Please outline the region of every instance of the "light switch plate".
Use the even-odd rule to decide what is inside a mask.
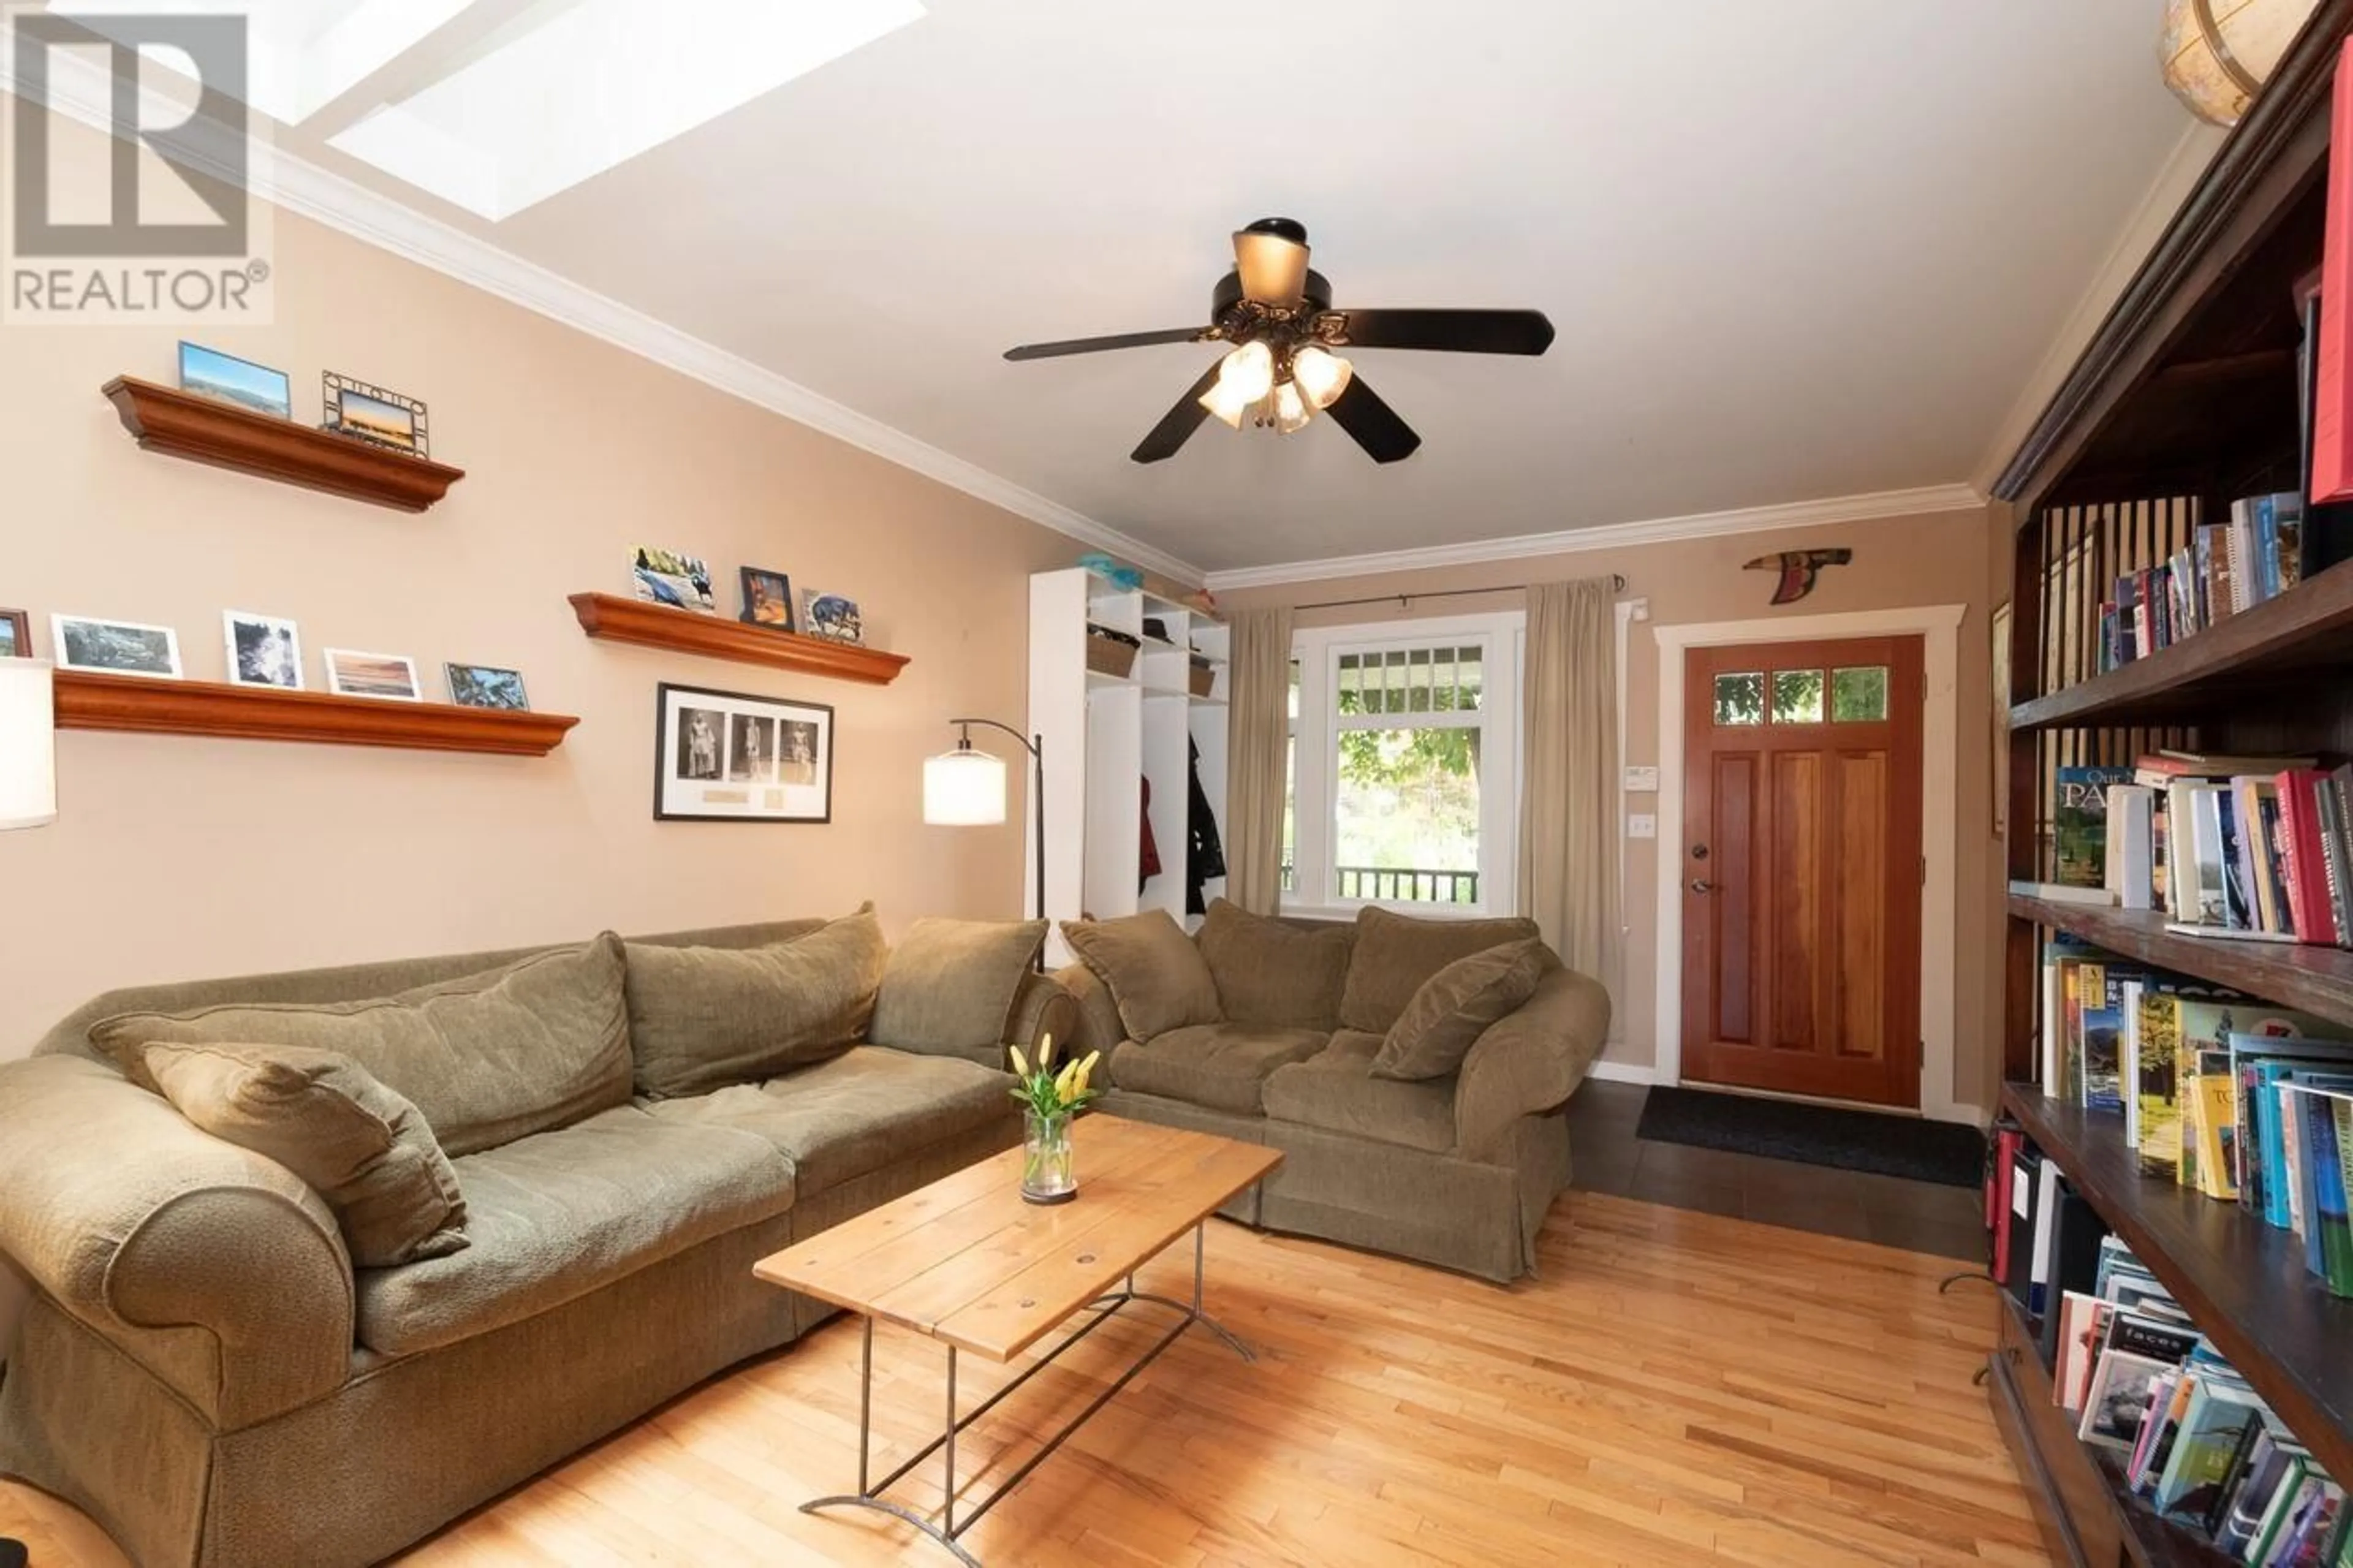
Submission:
[[[1659,770],[1655,765],[1648,766],[1627,766],[1624,770],[1624,789],[1630,793],[1656,793],[1659,788]]]
[[[1629,837],[1635,839],[1654,839],[1658,837],[1657,819],[1656,815],[1645,814],[1630,815],[1628,820]]]

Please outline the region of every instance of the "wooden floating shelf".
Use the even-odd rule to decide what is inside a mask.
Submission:
[[[111,380],[101,389],[141,448],[409,512],[422,512],[444,498],[451,485],[465,477],[463,470],[223,402],[126,375]]]
[[[2325,946],[2188,936],[2168,931],[2163,912],[2042,900],[2011,894],[2008,912],[2018,918],[2078,936],[2111,952],[2236,988],[2280,1005],[2299,1008],[2353,1026],[2353,952]]]
[[[2332,568],[2260,605],[2233,615],[2151,656],[2011,708],[2011,728],[2021,731],[2069,726],[2167,723],[2196,719],[2234,700],[2274,699],[2302,671],[2329,671],[2332,679],[2353,651],[2353,563]]]
[[[57,728],[535,756],[552,752],[580,721],[567,715],[379,700],[310,691],[165,679],[59,669],[53,675]]]
[[[569,598],[585,634],[592,637],[875,685],[890,685],[909,661],[908,657],[828,639],[813,637],[607,594],[582,593]]]
[[[2042,1094],[2031,1085],[2010,1083],[2002,1089],[2001,1108],[2018,1119],[2031,1142],[2057,1161],[2072,1184],[2188,1310],[2195,1323],[2333,1475],[2353,1474],[2353,1300],[2335,1299],[2306,1269],[2304,1243],[2291,1231],[2272,1227],[2237,1205],[2209,1199],[2168,1179],[2142,1176],[2118,1115],[2098,1114]]]

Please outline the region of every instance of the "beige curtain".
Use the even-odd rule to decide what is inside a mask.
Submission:
[[[1283,607],[1239,612],[1231,619],[1229,679],[1229,711],[1226,852],[1229,870],[1226,896],[1242,909],[1261,914],[1275,913],[1280,900],[1281,852],[1289,737],[1288,694],[1293,612]]]
[[[1595,977],[1616,994],[1620,937],[1617,792],[1618,761],[1613,583],[1606,578],[1534,585],[1528,588],[1525,687],[1525,759],[1518,891],[1519,911],[1535,919],[1544,936],[1569,967]]]

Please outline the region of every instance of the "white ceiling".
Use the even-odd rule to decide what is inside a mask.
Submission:
[[[1965,480],[2189,122],[2158,81],[2158,0],[927,0],[927,16],[498,225],[423,195],[324,144],[382,97],[279,132],[280,145],[1206,570],[1430,545]],[[1426,438],[1418,456],[1377,468],[1327,419],[1290,438],[1207,425],[1172,462],[1139,468],[1125,454],[1216,353],[1192,344],[1013,365],[998,356],[1016,342],[1198,323],[1237,226],[1271,213],[1303,220],[1341,305],[1537,307],[1559,334],[1539,361],[1361,350],[1357,369]],[[522,0],[483,0],[424,47],[460,58]],[[361,92],[430,79],[412,58]]]

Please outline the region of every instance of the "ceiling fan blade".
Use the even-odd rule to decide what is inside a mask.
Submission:
[[[1518,310],[1334,310],[1317,319],[1318,336],[1335,346],[1366,347],[1525,355],[1542,355],[1555,339],[1554,327],[1541,311]]]
[[[1210,416],[1198,399],[1215,384],[1222,362],[1212,364],[1158,422],[1131,454],[1132,460],[1142,465],[1160,461],[1174,456],[1191,435]]]
[[[1422,439],[1359,375],[1353,376],[1345,389],[1324,411],[1379,464],[1397,462],[1415,453]]]
[[[1016,362],[1143,346],[1190,342],[1203,339],[1209,328],[1182,328],[1021,345],[1005,352],[1004,359]]]

